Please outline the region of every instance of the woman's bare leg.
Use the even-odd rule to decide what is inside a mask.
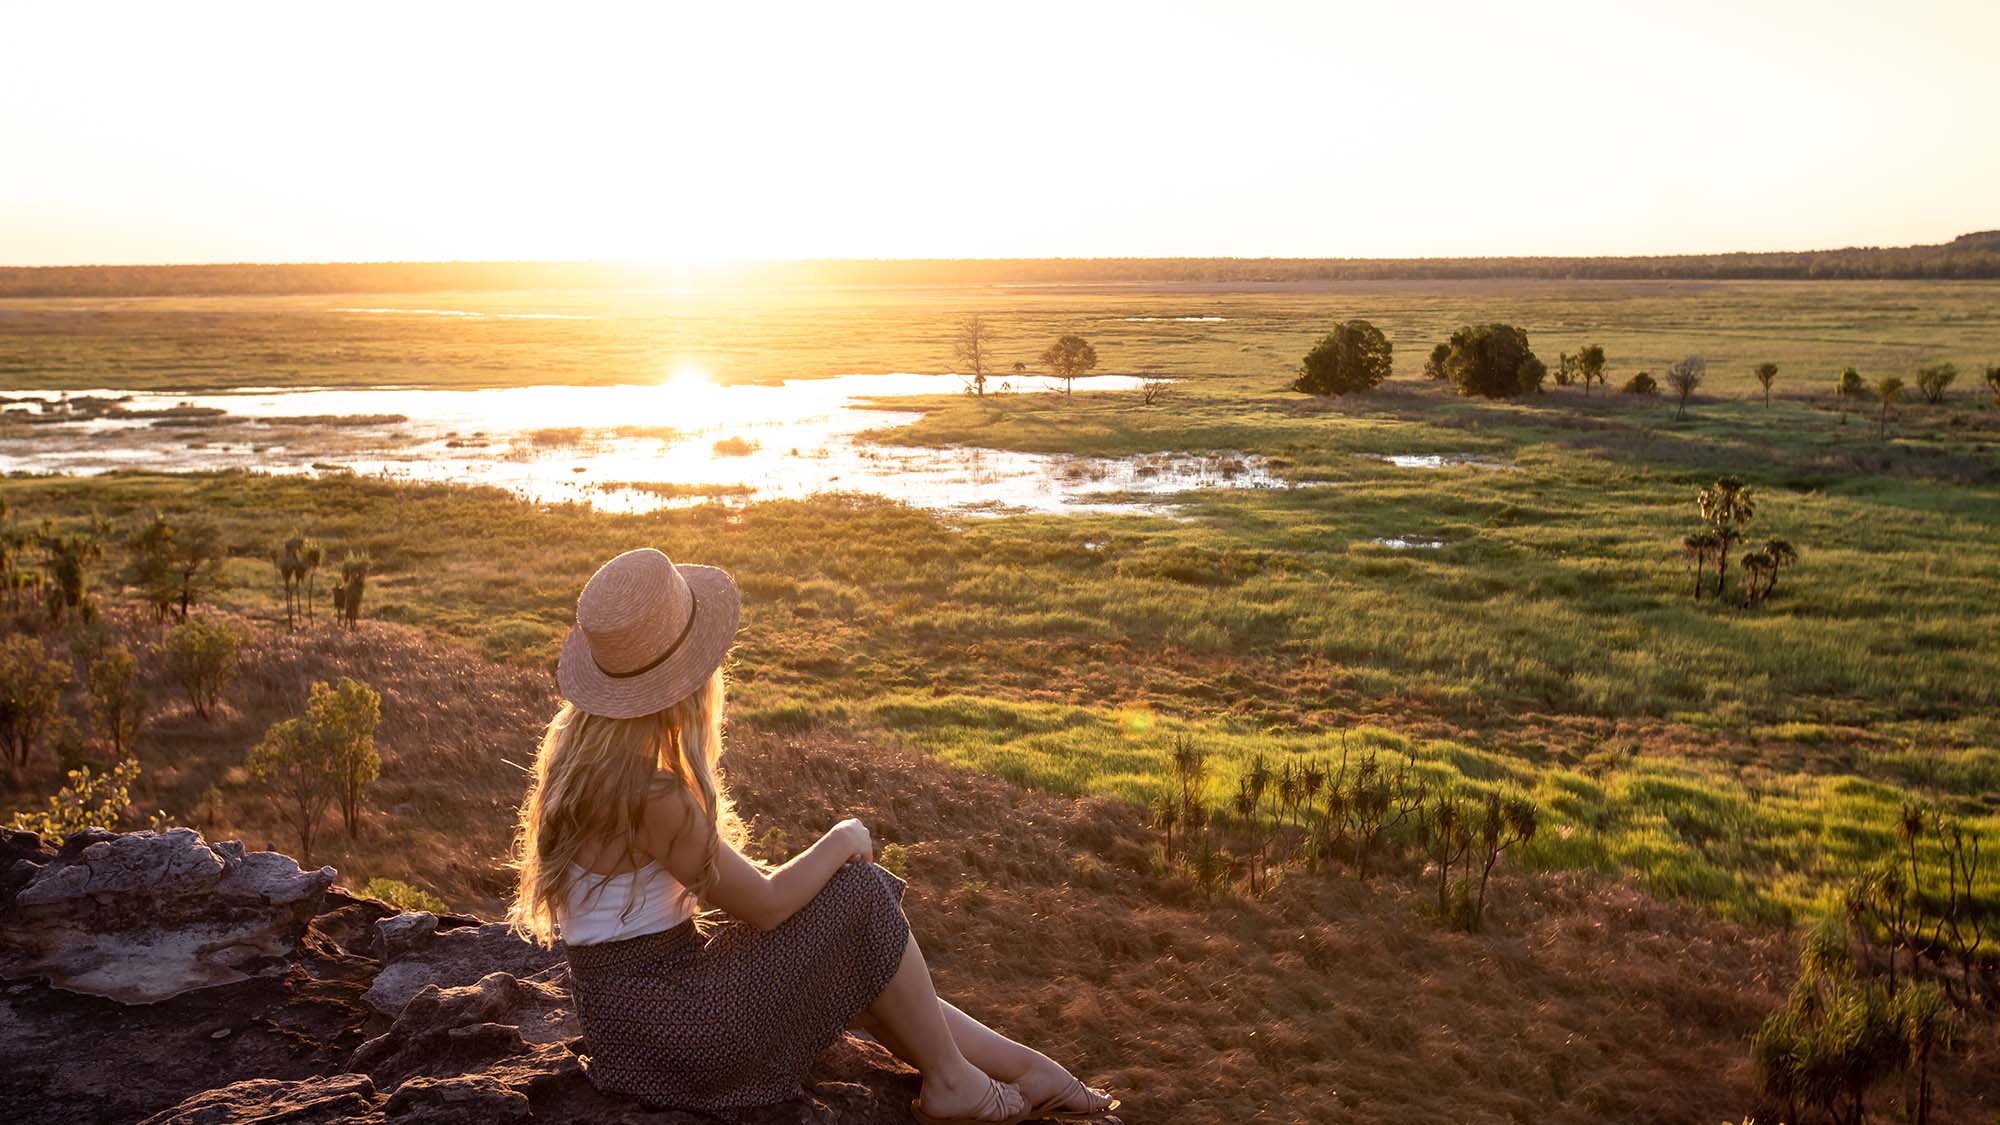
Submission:
[[[938,999],[945,1026],[960,1052],[970,1063],[993,1078],[1019,1085],[1028,1104],[1035,1105],[1067,1089],[1072,1075],[1052,1059],[989,1028],[948,1001]],[[898,1056],[917,1064],[906,1045],[895,1032],[873,1017],[872,1010],[861,1025]],[[1088,1110],[1093,1106],[1081,1103],[1070,1108]]]
[[[921,1071],[923,1086],[920,1097],[928,1113],[948,1117],[973,1111],[987,1095],[989,1074],[968,1060],[946,1019],[945,1006],[937,996],[919,946],[913,934],[908,939],[899,968],[868,1011],[890,1048]]]

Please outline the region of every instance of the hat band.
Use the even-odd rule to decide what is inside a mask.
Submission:
[[[689,635],[698,610],[698,599],[690,589],[690,605],[686,620],[680,632],[664,651],[643,666],[628,671],[616,672],[607,669],[592,656],[592,662],[601,674],[614,679],[625,679],[640,676],[657,668],[677,652]]]

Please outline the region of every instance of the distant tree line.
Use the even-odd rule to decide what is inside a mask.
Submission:
[[[1953,279],[2000,278],[2000,230],[1963,235],[1945,244],[1796,251],[1609,257],[1317,258],[1192,258],[811,260],[696,269],[693,281],[765,284],[925,285],[929,284],[1143,282],[1276,282],[1378,280],[1532,279],[1551,280]],[[66,297],[293,294],[542,288],[585,289],[688,283],[688,271],[613,262],[448,262],[440,263],[337,263],[0,267],[0,297]]]

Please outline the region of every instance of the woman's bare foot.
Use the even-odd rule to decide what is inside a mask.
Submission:
[[[1022,1091],[1012,1083],[999,1083],[977,1068],[968,1064],[962,1071],[924,1075],[918,1102],[924,1115],[935,1118],[977,1120],[981,1119],[1010,1120],[1023,1113],[1028,1104]]]
[[[1048,1112],[1081,1115],[1107,1111],[1117,1100],[1105,1093],[1083,1085],[1063,1067],[1044,1056],[1032,1069],[1021,1077],[1018,1083],[1029,1107],[1044,1107]]]

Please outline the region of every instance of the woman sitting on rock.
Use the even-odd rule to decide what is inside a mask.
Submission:
[[[520,882],[510,919],[526,936],[564,945],[594,1084],[651,1104],[719,1113],[796,1098],[813,1059],[850,1025],[861,1026],[922,1072],[922,1089],[912,1108],[921,1120],[997,1122],[1103,1116],[1118,1104],[1041,1053],[1001,1036],[939,997],[900,905],[904,882],[874,863],[871,835],[858,820],[846,819],[784,865],[768,870],[742,856],[731,836],[741,835],[719,773],[724,697],[721,665],[737,629],[740,596],[730,576],[715,567],[676,565],[657,550],[625,552],[602,567],[585,586],[557,671],[564,702],[541,741],[515,847]],[[716,909],[697,918],[696,902]]]

